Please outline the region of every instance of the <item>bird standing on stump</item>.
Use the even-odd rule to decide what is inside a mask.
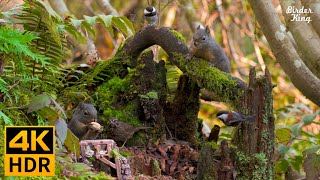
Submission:
[[[228,111],[222,110],[224,111],[219,111],[216,116],[219,119],[227,126],[236,126],[240,124],[242,122],[254,122],[256,117],[255,115],[249,116],[244,115],[238,112],[232,111]]]

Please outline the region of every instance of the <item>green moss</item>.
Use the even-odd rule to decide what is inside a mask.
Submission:
[[[239,151],[236,153],[237,171],[239,171],[239,176],[238,174],[237,179],[255,179],[259,180],[260,179],[264,179],[267,177],[272,176],[272,174],[268,174],[267,169],[267,163],[268,159],[266,157],[264,153],[259,153],[252,155],[246,155],[242,152]]]
[[[202,59],[193,57],[192,59],[187,61],[187,57],[178,53],[174,53],[174,58],[180,66],[179,67],[185,72],[194,80],[195,80],[200,87],[205,88],[214,92],[226,102],[234,103],[230,100],[239,98],[243,95],[243,91],[238,91],[237,83],[232,76],[228,73],[223,72],[214,67],[210,66],[208,62]]]
[[[172,29],[170,29],[169,32],[171,32],[175,37],[179,39],[185,44],[186,44],[186,40],[185,39],[182,35],[182,34]]]
[[[152,174],[150,175],[154,176],[158,176],[161,175],[161,170],[160,165],[158,161],[154,159],[151,160],[151,164]]]
[[[158,99],[158,93],[155,91],[151,91],[147,93],[145,94],[147,95],[140,95],[141,98],[150,99]]]
[[[110,154],[111,158],[118,158],[120,155],[118,151],[114,150],[112,150]]]
[[[139,119],[131,113],[130,109],[128,109],[118,110],[112,107],[113,108],[107,108],[107,109],[103,111],[103,115],[109,119],[112,117],[115,117],[121,120],[121,121],[126,122],[134,126],[138,127],[140,124]]]
[[[138,132],[134,134],[132,138],[129,139],[126,143],[126,145],[130,147],[131,146],[143,146],[147,144],[147,139],[149,138],[146,138],[146,134],[139,131]]]
[[[210,142],[205,143],[207,144],[213,149],[218,149],[219,147],[217,143],[212,141]]]
[[[121,120],[121,121],[128,122],[133,125],[138,126],[139,124],[138,118],[131,113],[136,109],[136,108],[134,104],[132,102],[130,103],[128,99],[125,99],[126,97],[125,93],[130,92],[131,87],[130,84],[130,78],[126,78],[122,79],[118,77],[115,77],[104,83],[97,88],[97,98],[96,103],[98,108],[103,110],[103,115],[108,119],[112,117],[115,117]],[[117,104],[117,108],[114,107],[115,104]],[[122,100],[125,102],[120,102],[118,101]]]
[[[121,151],[120,149],[120,153],[122,156],[127,158],[128,157],[133,156],[133,154],[129,152]]]
[[[110,96],[113,96],[112,93],[117,92],[123,92],[127,90],[129,85],[128,79],[122,79],[118,77],[114,77],[105,83],[100,86],[99,87],[97,91],[103,93],[104,93],[105,98],[110,99],[114,98],[112,97]]]
[[[245,164],[249,163],[250,159],[248,156],[247,156],[242,152],[238,151],[237,154],[237,160],[243,163],[244,164]]]

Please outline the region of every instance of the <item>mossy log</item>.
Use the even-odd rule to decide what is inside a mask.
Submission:
[[[207,61],[193,57],[191,60],[189,56],[189,51],[182,36],[178,32],[166,27],[146,26],[138,32],[132,37],[128,38],[124,44],[120,56],[125,64],[132,67],[136,66],[136,61],[135,61],[142,51],[153,45],[160,45],[166,52],[169,56],[169,60],[179,68],[201,87],[213,92],[224,101],[237,106],[242,99],[244,90],[246,89],[246,83],[239,79],[230,75],[229,73],[222,72],[215,68],[210,66]]]

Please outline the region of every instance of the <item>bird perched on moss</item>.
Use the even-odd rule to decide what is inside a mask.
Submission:
[[[144,8],[144,17],[146,21],[147,21],[149,25],[155,25],[158,19],[158,14],[156,9],[152,6],[148,6],[148,8],[147,6],[145,10]]]

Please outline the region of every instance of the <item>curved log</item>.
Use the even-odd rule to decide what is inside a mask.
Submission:
[[[136,62],[134,62],[143,50],[153,45],[159,45],[166,51],[169,56],[170,61],[174,64],[195,81],[201,88],[205,88],[215,93],[223,101],[228,102],[238,107],[242,105],[243,93],[246,88],[246,83],[239,79],[217,69],[211,66],[204,60],[194,57],[190,60],[189,55],[189,50],[184,41],[183,37],[178,32],[166,27],[146,26],[138,32],[132,37],[128,38],[124,44],[122,51],[121,51],[124,63],[130,66],[135,66]],[[131,58],[124,58],[129,57]]]

